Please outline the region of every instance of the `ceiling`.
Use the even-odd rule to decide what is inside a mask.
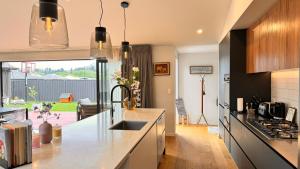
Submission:
[[[127,19],[128,23],[127,30],[127,40],[135,44],[172,45],[178,46],[199,45],[216,44],[222,32],[229,8],[231,0],[130,0],[130,6],[127,11]],[[0,30],[0,50],[17,49],[24,49],[28,48],[28,35],[31,11],[33,0],[9,0],[1,3],[0,10],[0,19],[1,25]],[[70,47],[89,47],[91,33],[97,25],[100,15],[99,0],[59,0],[59,2],[65,8],[68,26],[70,43]],[[113,45],[118,46],[122,40],[123,22],[123,12],[120,6],[121,0],[103,0],[104,9],[103,24],[111,35]],[[200,28],[203,29],[203,34],[199,35],[195,31]]]

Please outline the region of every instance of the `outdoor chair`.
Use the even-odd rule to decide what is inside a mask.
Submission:
[[[183,99],[182,98],[178,98],[177,100],[176,98],[176,106],[179,117],[179,124],[189,124],[189,117],[187,113],[185,108]]]
[[[84,98],[86,99],[81,99],[78,101],[77,110],[77,121],[81,120],[90,116],[97,114],[97,103],[92,103],[89,98]]]

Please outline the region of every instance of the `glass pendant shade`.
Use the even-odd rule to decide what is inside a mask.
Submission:
[[[132,48],[129,43],[130,42],[124,41],[123,40],[122,45],[120,49],[120,53],[119,51],[120,55],[120,57],[123,63],[124,63],[128,62],[131,58],[132,50]]]
[[[69,46],[69,42],[67,26],[65,14],[63,7],[57,4],[57,0],[40,0],[39,3],[34,4],[32,8],[30,27],[29,34],[29,46],[36,48],[66,48]]]
[[[96,27],[94,32],[93,32],[91,37],[90,52],[91,58],[98,59],[113,59],[112,48],[111,39],[109,33],[107,32],[106,31],[105,27]]]

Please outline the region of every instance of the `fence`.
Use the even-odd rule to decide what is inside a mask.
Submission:
[[[43,101],[54,102],[58,101],[61,94],[64,93],[72,93],[74,97],[74,100],[77,101],[80,99],[85,98],[89,98],[93,101],[96,101],[96,80],[57,80],[33,79],[29,79],[28,82],[28,86],[30,87],[34,86],[38,94],[36,98],[39,101]],[[26,98],[25,97],[25,80],[17,79],[13,79],[11,85],[11,91],[12,97]],[[30,100],[32,99],[28,97],[29,101]]]

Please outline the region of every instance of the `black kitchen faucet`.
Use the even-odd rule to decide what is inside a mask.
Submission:
[[[131,107],[131,94],[130,90],[127,86],[123,85],[117,85],[113,87],[111,91],[111,121],[113,124],[114,116],[114,109],[113,104],[116,103],[121,103],[122,105],[123,101],[122,100],[118,101],[114,101],[113,98],[114,90],[119,87],[121,88],[125,88],[128,94],[128,109],[132,108]]]

